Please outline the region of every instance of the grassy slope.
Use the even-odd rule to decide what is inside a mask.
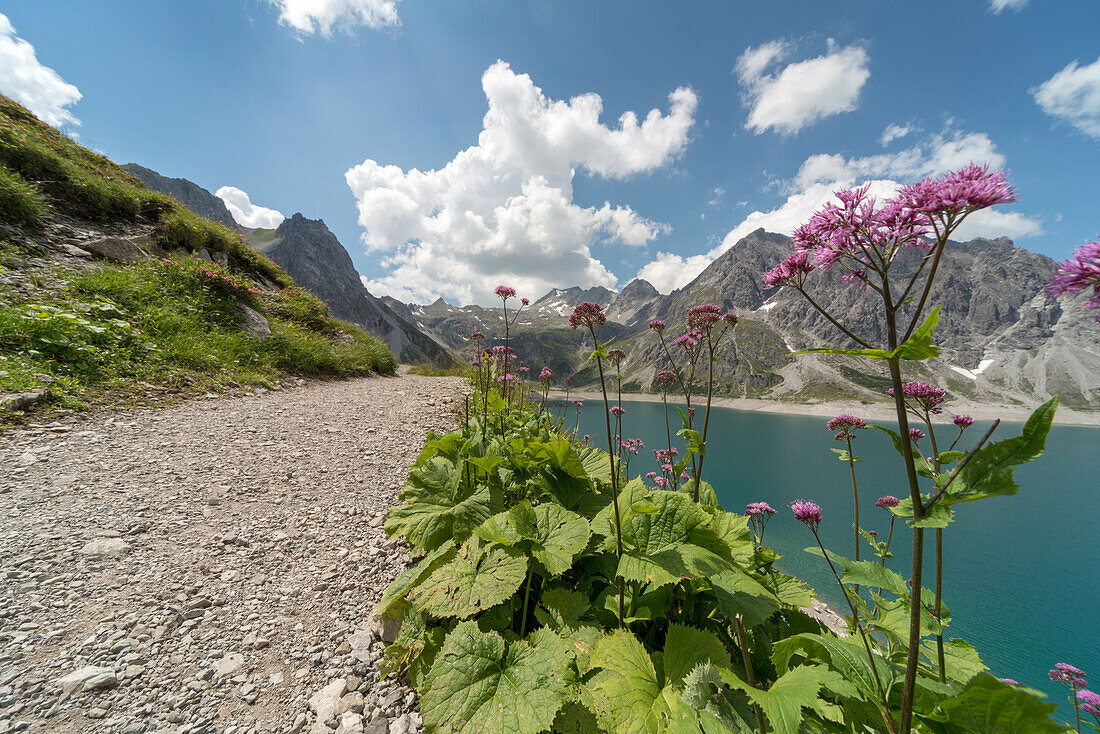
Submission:
[[[205,390],[221,386],[268,385],[284,375],[345,376],[394,372],[396,362],[385,344],[354,326],[333,320],[323,302],[297,287],[277,265],[247,247],[237,232],[193,214],[168,196],[150,190],[110,161],[79,146],[6,97],[0,96],[0,225],[0,254],[24,269],[0,287],[0,393],[47,386],[64,408],[118,401],[120,397]],[[50,247],[41,243],[42,226],[55,217],[77,220],[82,226],[123,225],[149,230],[168,257],[130,265],[99,263],[90,268],[26,267],[27,260],[49,262]],[[240,305],[247,305],[268,317],[273,335],[266,340],[247,336],[240,330]],[[225,267],[188,255],[202,249],[227,254]]]

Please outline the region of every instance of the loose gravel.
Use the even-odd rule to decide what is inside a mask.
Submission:
[[[0,435],[0,732],[170,732],[174,734],[285,732],[319,734],[411,734],[423,730],[415,693],[391,680],[378,680],[385,631],[370,615],[384,587],[412,560],[403,541],[387,539],[381,526],[429,430],[444,432],[455,426],[464,388],[461,379],[406,376],[303,385],[241,397],[203,399],[163,409],[71,418]]]

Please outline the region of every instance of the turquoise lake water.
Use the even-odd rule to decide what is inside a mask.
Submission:
[[[976,646],[991,672],[1046,691],[1058,703],[1069,691],[1048,681],[1047,672],[1056,662],[1071,662],[1100,682],[1100,535],[1100,427],[1055,426],[1049,435],[1045,455],[1016,471],[1020,494],[956,505],[956,519],[945,532],[944,598],[952,613],[948,637],[962,637]],[[814,542],[810,531],[790,514],[788,503],[801,497],[818,502],[825,512],[820,532],[826,547],[850,558],[853,552],[851,487],[847,463],[841,463],[829,449],[841,446],[825,427],[826,417],[766,414],[717,407],[712,411],[704,478],[715,486],[720,503],[728,510],[742,512],[747,502],[766,501],[778,511],[767,527],[765,542],[784,556],[779,566],[810,583],[824,599],[839,608],[844,600],[823,560],[802,551]],[[908,496],[902,461],[885,434],[867,429],[854,443],[860,492],[861,525],[886,536],[890,515],[873,504],[882,495]],[[650,449],[664,447],[665,428],[662,404],[624,401],[624,436],[642,438],[647,450],[631,461],[630,472],[635,476],[657,469]],[[589,401],[580,416],[580,434],[591,433],[595,445],[605,448],[602,405]],[[899,522],[895,530],[891,568],[908,578],[911,533]],[[990,422],[976,422],[959,444],[964,450],[983,435]],[[1023,424],[1003,422],[992,437],[994,441],[1017,435]],[[949,424],[936,431],[938,441],[948,445],[958,429]],[[928,532],[925,537],[930,562],[935,533]],[[576,412],[570,406],[566,425],[574,425]],[[673,433],[679,419],[672,409]]]

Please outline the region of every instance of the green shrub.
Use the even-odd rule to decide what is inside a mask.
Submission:
[[[19,176],[5,167],[0,166],[0,221],[26,226],[33,226],[39,224],[46,207],[45,200],[36,187],[26,182]]]
[[[329,307],[310,292],[295,286],[283,289],[265,298],[268,312],[274,316],[323,334],[332,335],[339,333],[339,326],[337,321],[331,317]]]

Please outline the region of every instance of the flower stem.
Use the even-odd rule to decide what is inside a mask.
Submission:
[[[756,681],[747,646],[746,639],[746,635],[740,614],[734,617],[738,638],[738,642],[746,675],[746,679],[750,686],[755,688],[759,687]],[[766,727],[762,711],[759,706],[754,701],[753,706],[760,734],[766,734]]]
[[[860,561],[860,531],[859,508],[858,494],[856,478],[854,467],[854,458],[852,454],[851,435],[846,435],[847,448],[853,493],[854,523],[854,560]],[[859,590],[859,586],[855,585],[855,592],[858,596]]]
[[[603,400],[611,476],[615,525],[616,531],[617,557],[621,560],[622,555],[621,520],[618,499],[618,473],[612,449],[610,406],[607,393],[605,376],[602,364],[602,358],[597,354],[596,358],[600,380]],[[624,585],[623,578],[619,576],[619,624],[621,629],[624,625]],[[589,328],[592,336],[595,350],[599,350],[599,345],[594,328],[590,324]]]

